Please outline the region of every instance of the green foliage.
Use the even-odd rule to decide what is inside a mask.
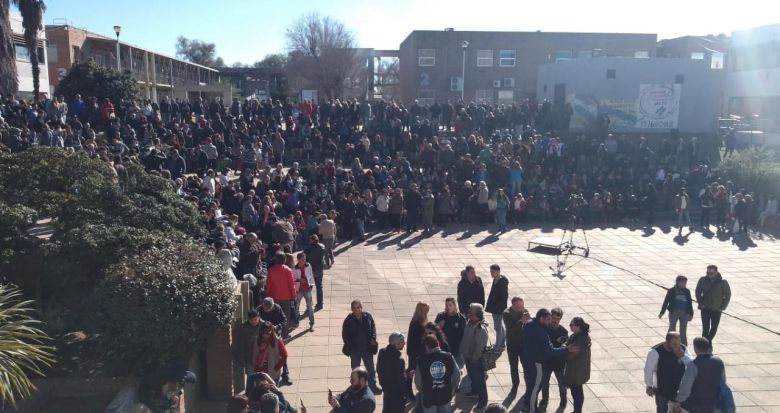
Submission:
[[[288,61],[288,56],[284,54],[278,53],[266,55],[263,59],[254,63],[252,67],[258,68],[262,68],[283,69],[287,65]]]
[[[54,361],[53,354],[53,348],[48,345],[49,337],[40,329],[41,323],[32,316],[31,301],[22,301],[22,293],[17,289],[0,283],[0,409],[9,406],[14,406],[18,398],[24,399],[29,398],[35,388],[27,374],[43,375],[41,369],[52,365]]]
[[[143,253],[123,260],[109,269],[106,277],[88,300],[92,316],[89,322],[94,330],[101,332],[101,343],[106,352],[120,354],[128,369],[139,371],[148,366],[173,360],[188,360],[211,333],[228,324],[234,311],[233,286],[221,268],[215,256],[199,246],[182,244],[147,250]]]
[[[189,39],[183,36],[179,36],[175,45],[177,56],[194,63],[210,67],[224,67],[225,64],[222,58],[216,56],[216,44],[194,39]]]
[[[718,168],[719,174],[734,182],[737,188],[745,188],[749,191],[766,194],[776,194],[780,192],[780,165],[775,151],[769,148],[754,146],[737,152],[733,155],[722,160]]]
[[[192,335],[195,341],[165,342],[167,336],[155,334],[161,345],[155,356],[167,357],[166,351],[173,349],[178,355],[221,326],[226,324],[232,313],[230,302],[204,304],[201,287],[213,292],[215,301],[225,298],[221,285],[225,278],[213,256],[194,246],[193,239],[205,236],[206,230],[196,207],[177,196],[171,183],[158,175],[148,173],[139,165],[127,164],[129,178],[126,193],[120,190],[115,173],[109,164],[81,153],[69,153],[60,149],[37,148],[16,154],[0,153],[0,276],[18,285],[28,297],[34,297],[46,320],[54,320],[67,331],[85,330],[103,339],[115,337],[113,330],[103,331],[105,323],[88,323],[92,314],[103,316],[106,312],[95,313],[95,304],[87,298],[101,299],[103,291],[98,291],[114,285],[103,281],[109,272],[116,275],[119,268],[134,269],[126,275],[158,273],[157,283],[179,285],[176,304],[166,310],[166,316],[189,320],[187,313],[194,307],[205,305],[212,314],[198,324],[153,325],[151,317],[142,323],[150,330],[166,328],[177,341],[181,335]],[[42,219],[48,219],[49,238],[38,237],[30,228],[35,225],[41,226]],[[163,270],[164,259],[178,257],[181,267],[177,272]],[[128,346],[146,347],[150,338],[136,333],[137,343],[128,338]],[[125,355],[114,353],[107,361],[125,362]],[[191,282],[180,282],[183,271],[193,277]],[[178,251],[177,255],[159,256],[160,252]],[[151,261],[150,254],[160,261]]]
[[[66,76],[60,82],[55,93],[64,95],[70,101],[77,93],[84,97],[95,96],[100,99],[108,98],[115,104],[122,99],[135,99],[139,93],[138,83],[128,75],[109,67],[99,65],[91,60],[73,65]]]

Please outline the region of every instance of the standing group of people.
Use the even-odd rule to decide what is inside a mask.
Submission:
[[[416,305],[407,333],[395,332],[389,335],[387,345],[379,350],[375,323],[371,314],[363,310],[360,300],[352,301],[352,310],[343,323],[342,332],[344,354],[350,356],[352,368],[358,368],[362,363],[367,373],[367,388],[373,395],[384,394],[383,413],[403,412],[411,401],[422,412],[450,413],[452,402],[459,389],[468,398],[476,398],[476,408],[488,411],[487,372],[495,366],[496,359],[506,352],[512,376],[511,400],[517,396],[520,384],[519,369],[521,364],[526,389],[521,401],[525,410],[531,412],[544,411],[549,401],[549,383],[553,373],[558,383],[561,409],[567,405],[567,389],[571,390],[575,412],[580,413],[584,402],[583,386],[590,379],[590,326],[580,317],[574,317],[569,324],[571,333],[559,324],[564,314],[561,309],[539,309],[532,319],[521,297],[513,297],[509,306],[508,278],[502,274],[499,266],[495,264],[490,267],[492,282],[486,301],[482,280],[471,265],[463,270],[456,297],[446,298],[444,309],[431,320],[429,304],[421,302]],[[495,339],[491,343],[486,313],[491,313]],[[378,354],[375,368],[373,354]]]

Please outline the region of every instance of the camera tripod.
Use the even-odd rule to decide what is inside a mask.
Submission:
[[[548,267],[553,271],[553,275],[559,278],[564,278],[563,273],[570,269],[581,261],[589,256],[589,246],[586,231],[583,227],[578,229],[582,232],[584,242],[584,246],[576,245],[574,237],[578,230],[577,224],[580,220],[576,213],[572,213],[569,218],[568,227],[565,228],[561,238],[559,252],[556,256],[556,263],[555,267]],[[582,257],[581,259],[572,264],[568,265],[568,258],[572,255],[576,255]]]

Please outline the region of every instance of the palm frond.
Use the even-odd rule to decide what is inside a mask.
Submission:
[[[14,406],[18,398],[29,398],[36,389],[30,379],[28,374],[43,375],[43,368],[50,366],[54,363],[54,348],[49,345],[51,340],[41,328],[43,323],[33,318],[33,310],[30,301],[23,300],[22,292],[13,287],[0,284],[0,408],[7,405]]]

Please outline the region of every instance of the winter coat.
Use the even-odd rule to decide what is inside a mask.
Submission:
[[[480,359],[488,342],[488,324],[484,319],[477,322],[468,321],[464,333],[463,338],[460,344],[460,354],[465,360],[476,361]]]
[[[485,308],[485,311],[492,314],[502,314],[507,307],[508,293],[508,280],[505,276],[501,275],[492,285]]]
[[[473,283],[469,282],[465,274],[465,270],[461,274],[462,278],[457,287],[457,298],[459,310],[462,314],[467,314],[471,303],[478,303],[484,305],[485,301],[484,287],[481,278],[477,276]]]
[[[405,394],[405,364],[400,351],[396,349],[394,345],[390,345],[380,350],[377,357],[377,364],[376,369],[379,383],[383,389],[386,397],[399,398],[403,398]]]
[[[731,296],[731,292],[729,284],[726,280],[722,278],[721,274],[717,273],[713,280],[706,276],[701,277],[697,284],[695,291],[698,303],[699,309],[709,309],[719,311],[725,311],[729,303]]]
[[[571,352],[567,353],[567,359],[564,374],[564,383],[569,386],[574,385],[582,385],[588,382],[590,378],[591,362],[591,339],[587,333],[572,334],[567,341],[567,345],[579,347],[579,352],[575,354]]]

